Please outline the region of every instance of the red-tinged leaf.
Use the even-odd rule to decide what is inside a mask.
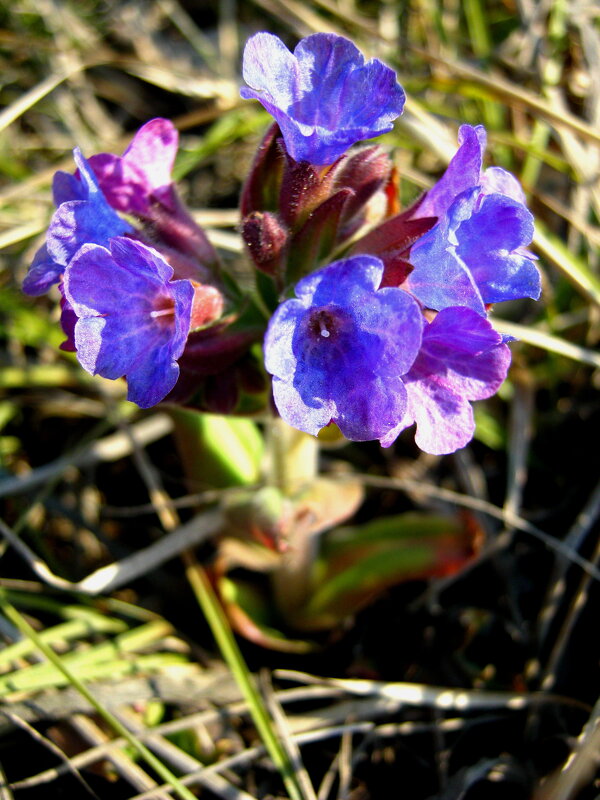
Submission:
[[[281,134],[277,124],[273,124],[267,131],[258,149],[253,163],[241,193],[240,204],[240,210],[242,218],[247,216],[255,211],[276,211],[278,206],[279,188],[286,159],[281,143]]]
[[[288,518],[288,523],[283,535],[286,545],[279,568],[272,573],[273,598],[280,613],[291,619],[297,609],[305,606],[311,591],[312,575],[319,534],[349,520],[357,511],[364,499],[364,485],[358,480],[350,477],[342,482],[318,477],[292,498],[292,512]]]
[[[293,610],[289,622],[301,630],[317,630],[333,627],[371,602],[388,587],[407,580],[422,579],[451,574],[461,568],[476,553],[477,541],[472,530],[456,519],[425,514],[410,513],[397,516],[379,519],[360,527],[337,529],[323,538],[319,555],[315,562],[306,604]]]
[[[360,480],[349,477],[343,481],[323,477],[319,477],[304,488],[293,498],[294,508],[294,518],[292,523],[295,536],[298,527],[302,526],[304,534],[314,536],[334,527],[350,519],[356,512],[364,500],[364,486]],[[289,542],[293,539],[290,531],[287,536]]]
[[[411,246],[437,223],[437,218],[433,217],[409,220],[408,216],[412,209],[386,221],[371,231],[354,244],[350,254],[367,253],[378,257],[383,261],[385,268],[381,286],[398,286],[404,281],[412,269],[408,259]]]
[[[319,266],[327,257],[331,255],[337,241],[340,221],[346,204],[353,196],[353,191],[349,189],[342,189],[320,205],[311,213],[301,230],[293,237],[290,243],[287,265],[288,269],[286,277],[286,283],[295,283],[304,275],[309,273]]]
[[[276,487],[264,487],[257,490],[249,491],[241,490],[230,495],[223,500],[223,509],[226,521],[225,531],[228,535],[239,539],[256,542],[271,551],[281,552],[287,548],[286,537],[290,521],[291,507],[290,503]]]
[[[263,647],[281,652],[294,653],[306,653],[316,649],[318,645],[309,641],[288,638],[283,632],[276,627],[278,621],[267,598],[256,585],[222,576],[217,582],[217,587],[224,609],[234,630],[247,639]]]
[[[352,249],[352,254],[361,253],[368,253],[381,257],[386,254],[399,255],[406,252],[417,240],[431,229],[437,223],[437,218],[431,217],[416,219],[408,219],[407,212],[403,213],[383,222],[355,243]]]
[[[381,283],[379,288],[392,287],[398,287],[403,283],[414,268],[411,263],[401,258],[387,259],[384,261],[385,267]]]

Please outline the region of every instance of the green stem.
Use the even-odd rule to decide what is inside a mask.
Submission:
[[[273,417],[269,423],[267,435],[267,454],[268,458],[267,473],[267,482],[278,489],[286,496],[291,496],[304,486],[311,484],[317,476],[318,469],[319,442],[316,437],[291,427],[279,417]]]
[[[181,783],[177,777],[133,734],[116,718],[100,704],[83,683],[71,670],[64,665],[62,660],[44,641],[22,616],[17,609],[6,600],[4,592],[0,589],[0,607],[5,615],[15,626],[19,630],[33,642],[39,650],[65,677],[117,734],[125,739],[160,777],[163,781],[171,786],[178,796],[184,800],[196,800],[195,795]]]

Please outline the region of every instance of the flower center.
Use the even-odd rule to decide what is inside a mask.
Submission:
[[[175,304],[173,298],[167,295],[159,295],[155,300],[153,304],[153,309],[149,315],[162,327],[166,327],[172,325],[175,311]]]
[[[308,323],[308,329],[311,335],[318,339],[322,338],[325,339],[334,338],[341,328],[339,316],[334,311],[324,308],[313,310],[310,315]]]

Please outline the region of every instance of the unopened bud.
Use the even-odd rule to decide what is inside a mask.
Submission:
[[[267,274],[276,277],[280,272],[281,261],[283,253],[288,240],[288,229],[280,220],[277,215],[269,212],[254,212],[245,218],[242,224],[242,235],[256,267]]]
[[[194,293],[191,316],[190,330],[194,330],[205,326],[220,318],[224,309],[224,298],[221,292],[215,287],[210,285],[201,284],[191,281],[194,288]]]

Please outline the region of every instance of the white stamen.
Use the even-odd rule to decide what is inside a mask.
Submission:
[[[152,311],[150,312],[150,316],[154,318],[168,315],[172,315],[174,310],[173,308],[164,308],[166,309],[161,309]]]
[[[322,337],[327,338],[330,336],[330,332],[326,329],[322,322],[320,324],[320,333]]]

